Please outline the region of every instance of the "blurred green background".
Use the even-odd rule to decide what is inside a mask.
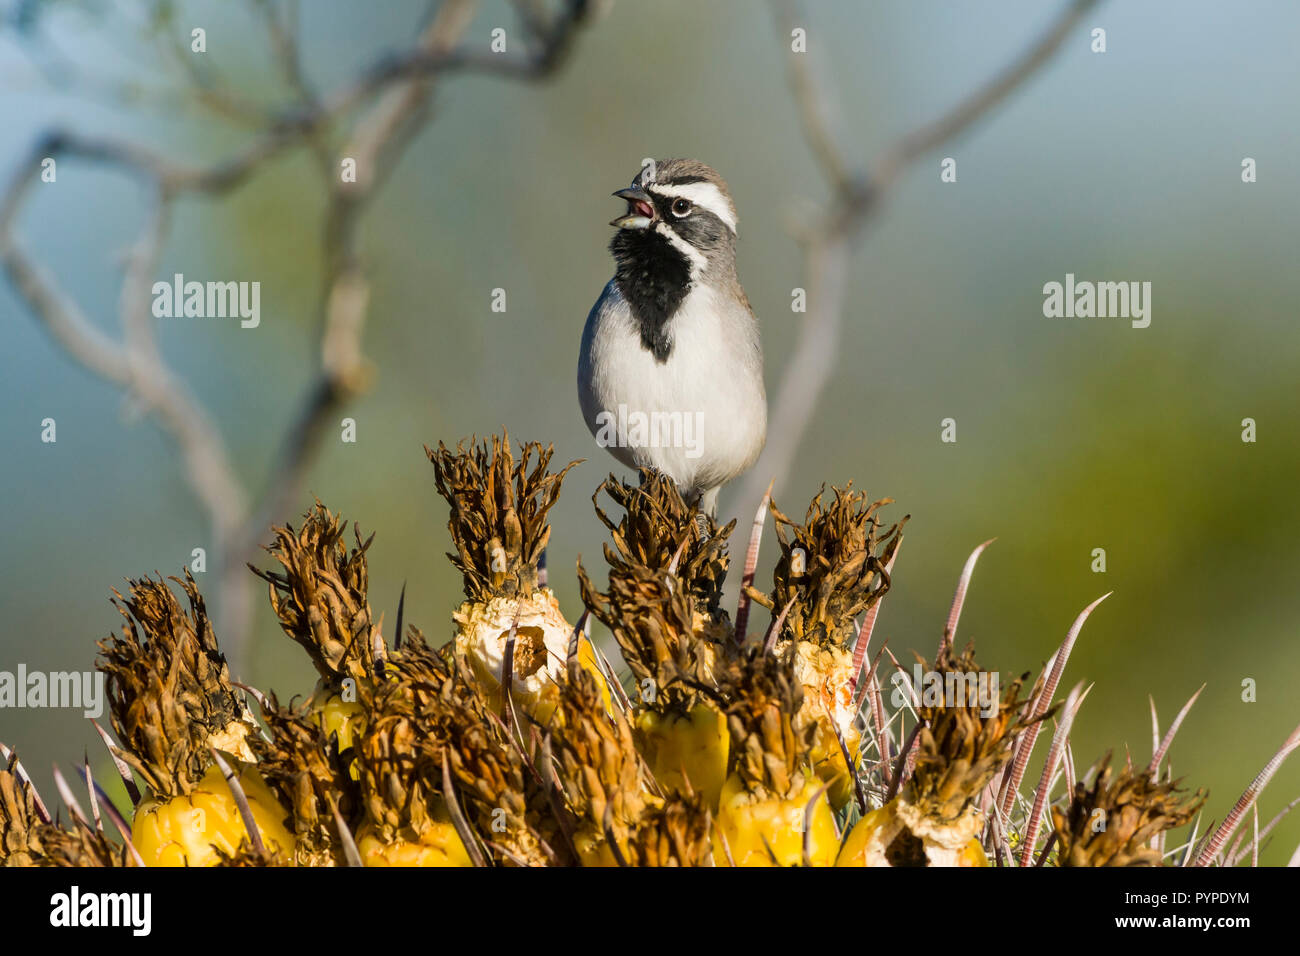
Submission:
[[[1297,379],[1300,351],[1294,288],[1300,184],[1296,57],[1300,7],[1292,3],[1105,3],[1079,26],[1052,63],[973,130],[908,172],[855,254],[843,342],[821,406],[778,504],[798,515],[822,482],[853,482],[913,515],[877,629],[897,653],[934,650],[963,559],[983,539],[998,537],[977,568],[957,640],[977,639],[982,664],[1010,673],[1039,668],[1087,602],[1114,590],[1085,627],[1064,682],[1096,681],[1072,734],[1079,764],[1110,748],[1144,763],[1152,750],[1148,694],[1166,724],[1203,681],[1209,684],[1171,751],[1175,773],[1212,791],[1208,814],[1220,818],[1300,719]],[[577,408],[574,375],[581,324],[612,268],[606,248],[614,199],[646,156],[697,156],[728,178],[740,212],[739,273],[763,327],[770,393],[801,330],[790,289],[808,285],[789,225],[828,194],[803,141],[784,69],[789,47],[764,5],[730,0],[619,1],[578,38],[571,63],[545,87],[466,75],[440,81],[432,115],[366,216],[363,245],[373,291],[364,346],[377,371],[372,389],[346,411],[359,422],[357,445],[329,442],[309,473],[309,491],[378,534],[371,556],[371,601],[391,619],[407,581],[406,619],[446,638],[460,582],[446,560],[446,513],[420,445],[498,430],[555,443],[558,459],[585,458],[553,514],[550,577],[570,618],[580,609],[572,567],[580,554],[599,573],[602,535],[588,496],[614,463],[589,437]],[[168,440],[113,389],[74,364],[0,282],[0,510],[0,669],[84,670],[118,618],[107,597],[128,576],[178,572],[209,535]],[[220,422],[246,483],[260,489],[280,437],[312,372],[322,195],[311,158],[301,151],[274,162],[225,199],[182,201],[157,276],[261,281],[262,327],[250,331],[224,320],[161,320],[157,333],[166,356]],[[846,145],[862,163],[972,90],[1036,37],[1058,7],[1040,2],[945,2],[809,3],[809,50],[832,85]],[[53,125],[141,140],[200,164],[234,151],[250,134],[201,111],[126,108],[51,85],[34,67],[51,41],[89,74],[177,84],[144,40],[140,4],[45,4],[36,28],[19,29],[26,4],[9,4],[0,38],[0,169],[7,179],[38,133]],[[141,227],[142,190],[132,178],[67,161],[55,186],[38,186],[18,225],[22,234],[102,329],[116,335],[121,253]],[[304,67],[320,89],[334,89],[385,50],[406,47],[425,17],[425,3],[303,3]],[[236,3],[179,4],[176,23],[208,29],[207,65],[267,104],[282,98],[263,29]],[[1117,319],[1044,319],[1041,287],[1070,271],[1082,279],[1151,281],[1154,319],[1143,331]],[[0,734],[47,787],[52,762],[68,766],[99,745],[74,711],[0,711]],[[311,689],[314,674],[259,599],[255,648],[241,679],[288,694]],[[1300,759],[1283,768],[1260,803],[1261,825],[1300,791]],[[485,1],[467,37],[486,44],[492,28],[516,24],[508,4]],[[1300,817],[1283,823],[1262,861],[1283,865],[1300,839]],[[958,183],[940,184],[939,159],[958,159]],[[1091,26],[1107,29],[1108,53],[1089,52]],[[958,443],[940,443],[940,419],[957,418]],[[58,444],[38,440],[43,417],[58,419]],[[1240,161],[1256,158],[1260,181],[1242,184]],[[1258,421],[1258,443],[1240,441],[1244,417]],[[494,287],[507,289],[508,312],[490,311]],[[1096,547],[1107,549],[1107,573],[1090,571]],[[1241,701],[1244,679],[1257,681],[1257,702]]]

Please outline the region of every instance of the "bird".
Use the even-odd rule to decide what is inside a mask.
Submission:
[[[609,244],[616,270],[588,313],[581,340],[577,377],[580,407],[590,432],[621,464],[638,469],[653,468],[673,479],[687,504],[695,507],[702,534],[716,514],[720,488],[752,466],[766,443],[767,409],[759,325],[736,273],[737,211],[726,183],[712,167],[691,159],[647,159],[629,186],[612,194],[627,203],[626,212],[609,223],[618,229]]]

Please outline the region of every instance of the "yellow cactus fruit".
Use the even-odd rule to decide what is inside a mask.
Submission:
[[[365,709],[357,699],[346,700],[341,693],[332,691],[328,686],[320,683],[308,699],[307,707],[327,737],[332,734],[337,734],[339,751],[344,751],[353,747],[356,739],[365,727]]]
[[[360,807],[357,764],[352,755],[352,741],[347,741],[347,753],[343,753],[344,735],[336,728],[322,727],[321,715],[309,706],[296,710],[280,707],[274,695],[259,699],[267,733],[253,737],[253,747],[258,758],[257,771],[287,809],[286,827],[294,836],[290,862],[300,866],[334,866],[347,864],[346,837],[340,832],[338,821],[354,818]],[[247,865],[259,865],[255,855],[248,855]]]
[[[249,744],[256,734],[250,715],[230,681],[226,664],[218,649],[201,597],[188,570],[181,584],[190,602],[188,615],[164,581],[131,581],[129,597],[116,596],[125,624],[122,635],[101,643],[100,669],[105,673],[112,725],[123,746],[121,758],[145,780],[149,793],[136,809],[132,825],[133,843],[147,865],[211,866],[218,863],[222,854],[236,854],[244,841],[254,842],[246,831],[238,805],[212,753],[221,750],[231,758],[262,841],[267,850],[292,854],[295,841],[283,825],[288,814],[251,764],[256,758]]]
[[[560,692],[556,725],[561,731],[555,738],[556,773],[575,819],[573,845],[582,866],[614,866],[627,859],[628,839],[646,809],[662,802],[648,791],[643,764],[634,745],[632,728],[620,710],[611,715],[605,710],[597,684],[590,675],[575,665]]]
[[[387,660],[384,679],[376,683],[373,696],[365,701],[371,718],[356,747],[362,817],[358,833],[375,841],[366,841],[370,860],[382,863],[411,860],[459,865],[481,853],[487,861],[516,865],[544,865],[551,861],[546,840],[538,831],[537,807],[545,799],[529,774],[519,749],[507,739],[505,723],[488,709],[477,685],[456,668],[454,659],[428,648],[413,628],[411,637]],[[466,846],[456,822],[455,807],[460,807],[464,824],[487,840],[485,846]],[[412,849],[410,844],[437,848],[442,855]]]
[[[597,505],[596,513],[613,538],[603,551],[609,567],[609,590],[600,593],[579,564],[579,583],[584,602],[596,618],[610,628],[634,677],[632,719],[637,746],[664,793],[685,796],[700,793],[707,808],[718,809],[725,774],[730,732],[716,699],[715,666],[731,647],[735,630],[720,603],[729,560],[726,542],[736,523],[721,527],[686,503],[672,480],[657,472],[642,470],[639,485],[625,484],[611,475],[597,490],[595,501],[603,491],[623,512],[616,522]]]
[[[729,658],[719,674],[719,685],[726,711],[731,740],[727,779],[722,791],[715,836],[715,863],[748,866],[827,866],[833,864],[839,841],[825,787],[812,772],[812,746],[816,731],[814,724],[800,724],[796,719],[804,694],[787,656],[777,656],[759,647],[752,647]]]
[[[371,717],[356,743],[360,798],[365,816],[357,834],[357,848],[364,866],[469,866],[470,857],[453,823],[444,797],[442,768],[446,753],[446,738],[436,725],[443,681],[451,677],[442,659],[418,645],[408,646],[401,662],[396,662],[389,679],[376,684],[368,702]]]
[[[684,584],[669,572],[630,564],[610,573],[609,593],[599,593],[579,564],[579,582],[584,601],[600,621],[610,628],[633,675],[633,722],[637,746],[661,787],[668,793],[702,793],[709,808],[717,808],[726,771],[728,732],[725,718],[708,694],[715,686],[714,671],[720,648],[695,633],[692,600]]]
[[[837,863],[846,866],[987,866],[988,860],[979,841],[985,819],[976,802],[984,789],[1011,756],[1013,744],[1026,725],[1019,696],[1025,676],[1016,679],[1001,693],[997,674],[979,670],[970,646],[959,657],[944,643],[930,672],[936,680],[924,690],[918,687],[917,718],[922,723],[916,739],[915,766],[897,798],[854,824]]]
[[[375,680],[377,664],[387,653],[379,623],[375,622],[368,601],[368,550],[375,536],[362,540],[359,526],[353,525],[354,548],[346,544],[347,523],[317,500],[297,531],[290,525],[273,527],[275,541],[265,549],[282,569],[265,571],[251,566],[252,571],[268,583],[271,603],[284,632],[307,651],[320,678],[307,704],[327,733],[339,733],[339,750],[347,751],[364,724],[364,709],[358,701],[363,689]]]
[[[684,713],[642,710],[635,717],[634,728],[638,746],[656,780],[667,793],[699,792],[707,807],[716,808],[719,804],[726,775],[729,735],[725,716],[711,703],[700,701]]]
[[[813,761],[819,779],[829,785],[831,803],[838,809],[846,805],[855,793],[849,767],[845,764],[844,747],[856,763],[860,737],[852,694],[854,676],[852,648],[857,632],[857,618],[883,597],[890,584],[886,568],[901,542],[901,529],[907,518],[882,531],[878,511],[892,499],[872,500],[850,487],[834,489],[834,500],[824,506],[822,491],[812,499],[802,525],[771,506],[781,551],[774,573],[774,589],[769,595],[750,588],[749,596],[775,613],[785,612],[782,630],[776,637],[776,652],[792,658],[795,675],[803,687],[803,703],[796,720],[801,726],[816,725]]]
[[[846,839],[836,862],[836,866],[950,866],[965,867],[990,865],[978,839],[984,820],[979,813],[966,812],[953,822],[939,821],[928,817],[917,807],[898,798],[869,813],[856,823]]]
[[[147,799],[138,806],[132,824],[132,841],[147,866],[212,866],[218,864],[221,852],[232,854],[250,838],[235,800],[218,766],[214,765],[188,793],[164,800]],[[292,854],[295,841],[284,825],[285,811],[256,769],[250,766],[241,768],[238,777],[262,841],[269,850]]]
[[[451,508],[448,526],[457,552],[448,556],[462,575],[466,601],[454,612],[456,653],[482,688],[493,711],[505,707],[501,684],[507,663],[506,650],[513,627],[516,639],[510,660],[511,696],[516,707],[544,724],[555,708],[555,685],[563,673],[573,627],[562,614],[554,594],[547,587],[540,567],[551,530],[545,516],[558,498],[563,479],[577,461],[552,474],[547,470],[554,450],[536,443],[523,444],[518,462],[512,457],[508,435],[466,448],[463,442],[453,452],[440,443],[437,450],[424,449],[434,467],[436,488]],[[580,642],[579,662],[599,683],[608,706],[609,692],[591,646],[584,638]]]
[[[596,514],[611,533],[612,545],[603,549],[609,568],[609,590],[600,593],[579,564],[579,583],[585,604],[597,619],[610,628],[633,675],[633,724],[638,748],[666,794],[701,794],[707,807],[717,810],[726,773],[729,733],[724,715],[709,694],[717,688],[713,670],[731,645],[733,627],[720,602],[729,560],[726,543],[735,523],[720,528],[711,517],[703,517],[684,501],[674,481],[657,472],[642,470],[639,485],[628,485],[611,476],[598,488],[594,501],[603,492],[623,511],[616,522],[597,505]]]
[[[382,839],[373,825],[368,825],[357,833],[357,847],[363,865],[370,867],[468,867],[473,865],[461,839],[451,819],[445,801],[439,798],[432,802],[429,809],[429,817],[418,834],[410,828],[399,830],[391,839]]]
[[[844,757],[844,747],[856,764],[861,735],[857,725],[857,710],[853,701],[853,658],[850,652],[834,644],[821,645],[808,641],[786,641],[776,643],[775,652],[792,657],[793,673],[803,688],[804,702],[798,716],[799,723],[812,724],[816,729],[812,746],[813,768],[819,779],[829,787],[828,796],[835,809],[843,808],[854,796],[854,784]]]
[[[666,799],[650,789],[653,784],[635,744],[633,728],[620,709],[607,713],[592,677],[575,665],[561,691],[554,743],[556,772],[567,808],[573,819],[571,840],[578,862],[584,866],[711,866],[710,815],[699,795],[670,794]]]
[[[840,845],[833,814],[825,793],[825,786],[814,778],[807,780],[801,790],[784,797],[760,797],[745,788],[739,777],[731,776],[723,789],[721,806],[718,817],[718,832],[714,840],[714,857],[719,865],[732,861],[737,866],[830,866]]]

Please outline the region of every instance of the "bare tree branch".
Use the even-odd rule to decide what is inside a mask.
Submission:
[[[807,53],[790,56],[790,80],[806,141],[833,193],[815,226],[802,236],[807,310],[798,342],[783,371],[772,407],[766,448],[741,485],[733,506],[738,512],[751,512],[772,480],[779,489],[789,475],[804,436],[839,354],[849,265],[866,227],[887,192],[912,163],[968,130],[1025,83],[1052,57],[1081,18],[1097,4],[1097,0],[1073,0],[1034,43],[999,73],[939,118],[909,133],[882,154],[869,172],[853,172],[832,132],[827,93]],[[784,35],[806,19],[797,0],[775,0],[774,7]]]
[[[316,98],[300,68],[294,5],[282,21],[269,0],[253,0],[266,20],[273,54],[295,98],[293,107],[265,117],[246,101],[221,88],[209,74],[188,70],[203,105],[229,118],[258,121],[261,127],[238,151],[207,167],[178,162],[134,143],[58,130],[42,136],[25,158],[0,200],[0,265],[31,311],[69,355],[94,374],[122,388],[152,416],[180,448],[187,480],[206,513],[220,559],[218,602],[224,646],[236,672],[242,664],[251,621],[252,579],[243,568],[272,520],[282,520],[293,504],[325,428],[344,403],[365,387],[367,366],[361,346],[368,301],[368,285],[359,251],[358,224],[371,198],[391,174],[404,147],[427,119],[434,78],[455,71],[475,71],[528,80],[545,79],[561,65],[590,9],[588,0],[564,0],[558,13],[546,19],[539,4],[519,7],[531,48],[508,56],[460,44],[474,16],[475,0],[444,0],[410,51],[384,57],[327,98]],[[218,195],[238,187],[279,154],[303,145],[316,151],[327,186],[324,270],[319,305],[318,372],[283,435],[280,454],[257,505],[251,505],[217,424],[162,359],[154,339],[150,305],[151,280],[165,238],[171,203],[182,194]],[[118,168],[145,182],[151,200],[145,228],[127,256],[120,302],[122,340],[101,333],[47,271],[29,255],[14,228],[45,157],[77,160]],[[345,134],[343,151],[335,156],[328,145],[328,132],[367,104]],[[343,156],[357,160],[357,182],[343,182],[337,163]]]
[[[369,289],[358,258],[356,227],[364,207],[394,168],[395,157],[426,107],[431,88],[428,74],[394,85],[358,123],[342,155],[356,160],[356,183],[345,183],[338,177],[332,178],[325,230],[325,279],[321,296],[320,348],[321,358],[319,374],[306,391],[270,479],[262,508],[248,521],[247,538],[235,557],[242,559],[272,520],[279,520],[301,491],[302,481],[330,417],[350,397],[365,386],[366,366],[360,347]],[[453,47],[468,27],[475,5],[467,0],[452,0],[442,6],[417,43],[423,53],[435,53]]]
[[[283,21],[276,11],[273,0],[254,0],[254,4],[261,14],[266,25],[272,48],[274,58],[286,82],[302,103],[310,105],[317,102],[316,93],[307,80],[302,68],[298,35],[299,9],[297,0],[287,0]]]

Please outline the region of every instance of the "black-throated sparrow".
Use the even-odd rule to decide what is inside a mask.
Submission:
[[[735,272],[736,210],[725,183],[711,167],[691,159],[647,160],[630,187],[612,194],[627,201],[627,213],[610,223],[619,228],[610,245],[617,269],[588,315],[579,354],[578,389],[583,416],[597,441],[628,467],[653,467],[672,477],[687,500],[707,514],[715,515],[719,489],[753,464],[765,443],[766,403],[758,325]]]

